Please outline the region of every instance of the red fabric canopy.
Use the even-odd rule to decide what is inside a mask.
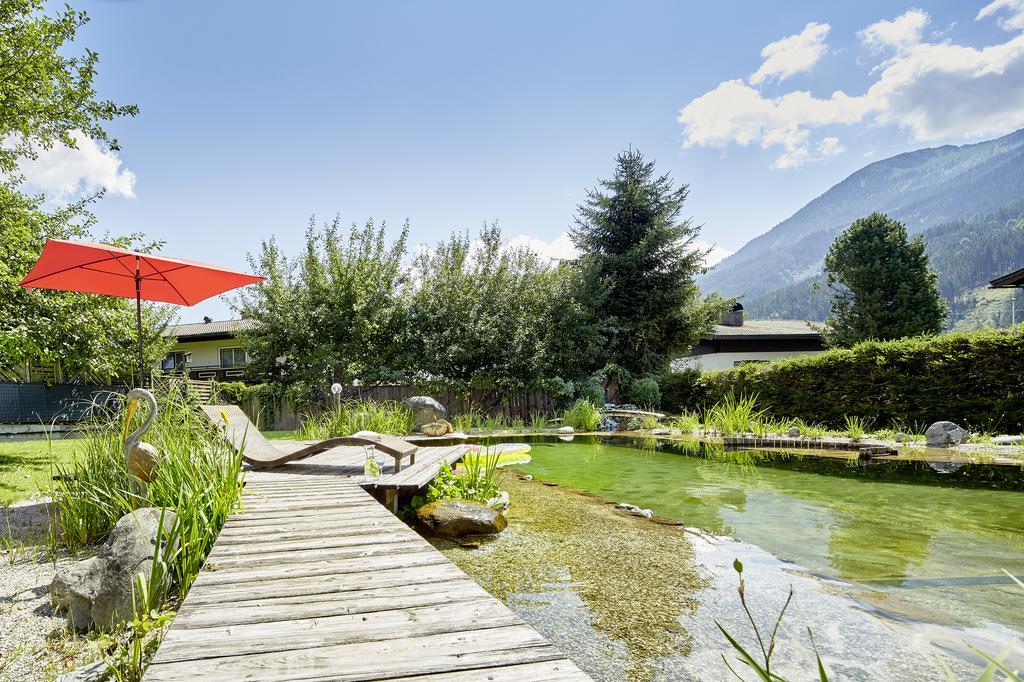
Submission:
[[[94,293],[136,299],[136,277],[140,282],[139,299],[190,306],[210,297],[235,288],[260,281],[264,278],[216,266],[185,260],[135,252],[107,245],[83,242],[49,239],[37,263],[19,285],[27,287]]]

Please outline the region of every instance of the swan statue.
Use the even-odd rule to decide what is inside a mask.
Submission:
[[[143,436],[156,418],[158,410],[156,400],[150,391],[140,388],[133,388],[126,395],[127,405],[123,433],[123,449],[128,469],[133,478],[132,487],[134,493],[144,495],[146,487],[138,485],[137,480],[147,484],[152,481],[159,465],[159,454],[156,448],[149,443],[142,441]],[[149,411],[139,428],[128,434],[132,418],[138,407],[140,400],[148,404]]]

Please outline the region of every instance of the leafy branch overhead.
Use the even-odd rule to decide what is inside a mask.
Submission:
[[[36,157],[39,149],[47,149],[58,143],[74,148],[76,144],[74,134],[78,132],[115,150],[119,148],[117,140],[109,136],[102,124],[119,117],[138,115],[138,106],[121,105],[109,100],[98,99],[94,84],[99,58],[97,53],[86,48],[82,56],[65,56],[66,46],[74,41],[77,31],[89,21],[87,14],[67,7],[52,17],[42,13],[45,6],[42,0],[4,0],[0,8],[0,137],[6,143],[0,146],[0,171],[6,174],[16,173],[19,160]]]

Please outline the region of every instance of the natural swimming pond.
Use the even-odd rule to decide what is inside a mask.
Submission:
[[[533,440],[530,464],[514,467],[536,481],[509,480],[513,500],[509,532],[477,549],[442,547],[451,558],[577,658],[577,662],[601,679],[725,679],[728,675],[720,654],[732,655],[714,621],[752,642],[736,596],[732,558],[741,558],[746,566],[747,595],[764,624],[777,613],[791,584],[797,594],[783,628],[780,673],[807,680],[814,660],[804,629],[809,624],[832,673],[843,679],[933,679],[947,666],[958,678],[972,679],[980,667],[968,644],[998,655],[1024,631],[1024,593],[1003,571],[1024,576],[1024,489],[1020,469],[974,465],[954,466],[900,461],[861,466],[854,460],[799,455],[750,455],[742,464],[696,444],[671,445],[576,437],[573,441]],[[626,516],[604,501],[625,502],[653,510],[660,517],[740,541],[678,541],[695,536],[678,528]]]

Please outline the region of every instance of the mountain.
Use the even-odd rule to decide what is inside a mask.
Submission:
[[[950,308],[948,323],[949,328],[969,329],[992,325],[1003,326],[1009,323],[1010,299],[1014,292],[987,290],[987,283],[995,278],[1024,266],[1024,201],[1017,201],[993,212],[974,216],[966,220],[956,220],[931,227],[922,233],[930,263],[939,275],[939,289]],[[823,319],[829,314],[830,297],[822,275],[817,274],[746,302],[744,306],[752,318]]]
[[[954,239],[957,228],[947,226],[998,211],[1024,198],[1024,129],[997,139],[969,145],[920,149],[875,162],[857,171],[764,234],[755,238],[697,280],[704,291],[717,291],[727,296],[742,296],[747,310],[766,310],[776,317],[784,317],[783,308],[796,309],[798,304],[812,308],[824,304],[827,314],[827,295],[817,291],[817,303],[808,290],[813,279],[820,274],[824,256],[836,235],[857,219],[879,211],[905,223],[911,235],[945,224],[951,232],[933,234],[932,239]]]

